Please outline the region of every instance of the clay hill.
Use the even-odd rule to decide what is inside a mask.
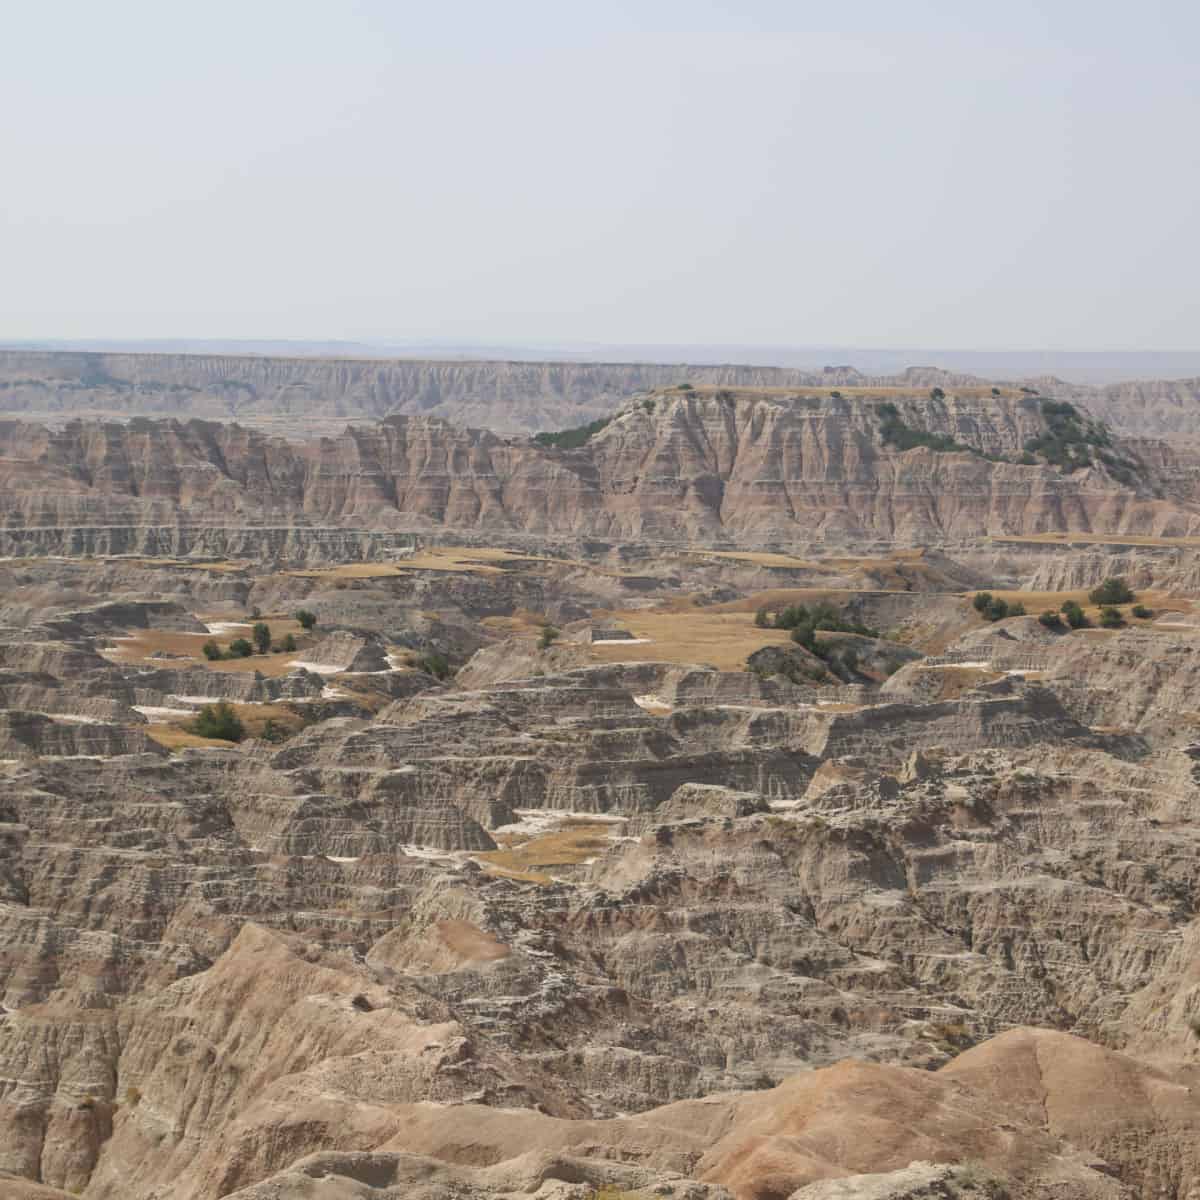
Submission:
[[[898,376],[867,377],[852,368],[832,367],[819,372],[729,364],[724,366],[290,358],[205,354],[149,354],[0,350],[0,413],[60,421],[72,415],[145,416],[212,419],[329,432],[348,420],[371,421],[395,414],[433,416],[464,426],[517,434],[566,428],[607,416],[631,395],[687,382],[697,387],[814,390],[820,393],[847,386],[957,390],[985,386],[983,380],[930,368],[913,368]],[[1132,436],[1193,435],[1200,433],[1200,380],[1150,381],[1089,388],[1050,379],[1026,380],[1053,397],[1080,403],[1121,433]]]
[[[0,488],[4,517],[2,553],[163,553],[216,552],[274,553],[280,539],[305,540],[304,530],[363,530],[371,533],[448,530],[544,537],[742,546],[781,544],[955,544],[983,537],[1075,532],[1184,537],[1197,531],[1196,460],[1177,442],[1118,438],[1083,409],[1026,391],[989,389],[942,392],[802,394],[684,388],[634,397],[609,418],[567,436],[514,439],[425,416],[394,416],[373,425],[348,426],[339,436],[295,442],[241,425],[138,418],[124,424],[72,420],[60,429],[11,420],[0,425]],[[353,538],[344,533],[337,545],[348,558]]]

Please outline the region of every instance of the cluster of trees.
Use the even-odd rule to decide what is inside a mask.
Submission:
[[[240,742],[245,736],[244,725],[230,704],[224,700],[220,700],[216,704],[203,706],[192,725],[192,731],[199,736],[235,742]]]
[[[1091,603],[1099,608],[1098,623],[1102,628],[1120,628],[1127,623],[1118,605],[1132,603],[1137,597],[1123,577],[1110,577],[1090,592],[1088,598]],[[1072,629],[1089,628],[1091,622],[1081,605],[1072,599],[1062,604],[1058,612],[1048,611],[1041,613],[1038,619],[1044,627],[1058,631],[1068,627]],[[1134,604],[1130,610],[1132,617],[1141,620],[1148,620],[1154,616],[1154,611],[1142,604]]]
[[[202,647],[203,655],[210,661],[215,661],[249,657],[256,653],[264,655],[270,652],[291,653],[298,649],[296,638],[291,632],[278,642],[274,642],[270,628],[265,622],[256,619],[261,615],[257,608],[250,614],[256,621],[251,632],[252,641],[241,637],[232,640],[224,651],[214,639],[209,639]],[[317,619],[315,614],[307,610],[300,610],[293,615],[304,630],[308,631],[315,627]]]
[[[975,595],[972,601],[973,607],[987,620],[992,622],[1007,618],[1026,615],[1026,608],[1019,602],[1010,603],[1001,598],[994,597],[990,592],[980,592]]]
[[[820,602],[810,608],[801,604],[791,605],[773,614],[763,607],[756,612],[755,623],[757,627],[790,630],[792,641],[820,657],[825,657],[816,638],[816,633],[820,631],[845,632],[873,638],[879,637],[878,631],[854,620],[847,619],[835,608],[826,602]]]

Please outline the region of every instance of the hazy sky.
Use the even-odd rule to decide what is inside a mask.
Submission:
[[[0,337],[401,338],[1047,348],[1200,349],[1200,3],[1121,0],[841,0],[739,0],[391,1],[0,0],[5,48],[0,80]]]

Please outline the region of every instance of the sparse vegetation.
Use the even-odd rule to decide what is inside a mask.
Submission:
[[[281,652],[288,653],[294,653],[298,648],[296,639],[293,634],[289,633],[283,639],[279,647]]]
[[[271,647],[271,632],[269,626],[263,622],[258,622],[253,626],[252,634],[254,645],[259,654],[265,654],[269,652]]]
[[[603,417],[577,428],[554,432],[544,432],[536,434],[533,439],[535,443],[544,447],[563,449],[573,449],[581,447],[612,422],[613,417]],[[692,390],[690,385],[680,385],[680,390]]]
[[[1132,616],[1140,620],[1151,620],[1155,615],[1153,610],[1142,604],[1135,604],[1131,610]]]
[[[1111,436],[1106,426],[1083,416],[1070,402],[1042,399],[1041,414],[1046,424],[1046,431],[1037,437],[1026,441],[1024,448],[1027,453],[1037,456],[1069,473],[1088,467],[1099,457],[1122,482],[1133,483],[1138,463],[1117,457],[1111,450]]]
[[[877,412],[881,418],[880,433],[885,444],[902,451],[923,447],[942,453],[959,452],[979,454],[974,448],[963,444],[948,436],[914,428],[904,422],[896,405],[888,401],[877,406]]]
[[[1120,610],[1116,606],[1106,605],[1101,608],[1099,619],[1101,628],[1113,629],[1122,627],[1126,624]]]
[[[946,394],[941,387],[935,386],[930,391],[930,398],[935,401],[945,400]]]
[[[560,632],[554,625],[546,624],[542,626],[538,643],[539,649],[544,650],[548,649],[560,636]]]
[[[203,706],[192,725],[191,732],[201,737],[236,742],[240,742],[245,735],[244,725],[227,701],[221,700],[215,704]]]
[[[308,610],[302,609],[293,614],[296,620],[306,632],[312,630],[315,626],[317,622],[316,614]]]
[[[1131,603],[1136,599],[1135,594],[1123,576],[1106,578],[1101,584],[1089,593],[1089,600],[1093,605],[1110,606]]]
[[[1060,614],[1047,609],[1039,615],[1038,619],[1040,624],[1048,629],[1057,632],[1062,632],[1065,628],[1065,624]]]
[[[219,661],[223,656],[221,649],[215,639],[210,639],[202,645],[202,652],[205,658],[210,661]]]
[[[237,638],[230,643],[228,651],[229,657],[240,658],[250,657],[253,653],[253,647],[247,639],[243,638]]]

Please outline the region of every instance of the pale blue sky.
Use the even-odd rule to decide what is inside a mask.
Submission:
[[[416,338],[892,346],[1200,349],[1200,69],[1200,5],[1190,2],[896,0],[589,3],[342,1],[0,0],[4,43],[0,100],[0,337]]]

